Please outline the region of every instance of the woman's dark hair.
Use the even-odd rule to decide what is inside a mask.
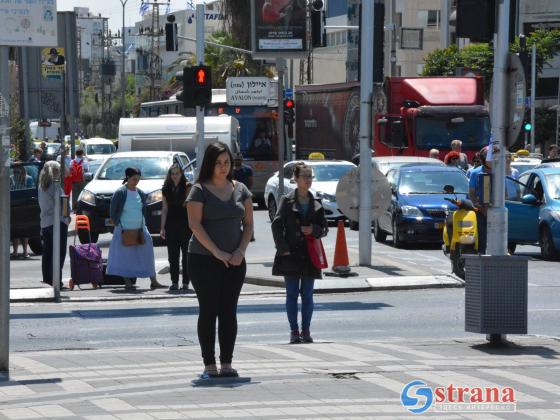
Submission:
[[[178,170],[181,175],[178,187],[181,192],[184,188],[186,191],[187,181],[183,171],[177,163],[174,163],[169,169],[166,176],[162,189],[163,194],[165,195],[171,191],[174,187],[174,183],[171,177],[172,170]]]
[[[306,170],[307,169],[311,170],[311,167],[306,164],[303,162],[297,162],[294,166],[294,178],[299,177],[301,173],[302,170]]]
[[[200,171],[198,176],[197,183],[203,183],[211,180],[213,176],[214,172],[214,168],[217,160],[220,155],[224,153],[228,154],[230,161],[230,170],[227,179],[232,182],[233,162],[233,156],[229,148],[225,143],[220,142],[216,142],[211,144],[206,148]]]

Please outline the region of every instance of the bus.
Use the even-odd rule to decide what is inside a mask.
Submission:
[[[231,106],[226,103],[226,89],[212,89],[212,104],[205,108],[205,116],[217,116],[224,114],[234,117],[239,121],[240,130],[239,135],[239,145],[246,165],[251,167],[253,171],[253,185],[251,189],[254,197],[260,207],[265,208],[264,191],[267,180],[278,170],[278,139],[276,127],[277,113],[277,100],[270,101],[268,106]],[[162,115],[171,115],[196,116],[194,108],[184,108],[183,103],[174,96],[166,100],[142,103],[140,107],[140,118],[153,117],[158,117]]]

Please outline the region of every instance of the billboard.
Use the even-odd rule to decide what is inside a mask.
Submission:
[[[42,77],[45,79],[58,80],[62,80],[64,73],[65,65],[65,61],[64,48],[56,48],[43,48],[41,54],[41,67]]]
[[[57,19],[56,0],[29,1],[15,0],[0,0],[0,29],[0,45],[15,46],[52,46],[57,45]]]
[[[251,0],[252,51],[255,58],[298,58],[307,56],[307,27],[306,16],[307,0]]]

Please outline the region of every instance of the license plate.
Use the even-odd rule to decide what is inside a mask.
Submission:
[[[442,229],[443,227],[443,223],[434,223],[435,230],[436,229]]]
[[[110,218],[106,218],[108,219],[105,219],[105,226],[113,226],[113,224]]]

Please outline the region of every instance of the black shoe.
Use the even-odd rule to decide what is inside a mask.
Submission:
[[[290,335],[290,344],[298,344],[302,342],[301,339],[301,337],[299,331],[292,331]]]
[[[175,292],[179,291],[178,284],[176,283],[171,283],[173,284],[169,287],[168,291],[171,292]]]
[[[311,336],[309,331],[308,330],[306,331],[302,331],[301,337],[301,341],[304,343],[313,343],[313,340]]]
[[[193,290],[189,289],[188,284],[183,284],[181,290],[184,293],[192,293],[192,291]]]

